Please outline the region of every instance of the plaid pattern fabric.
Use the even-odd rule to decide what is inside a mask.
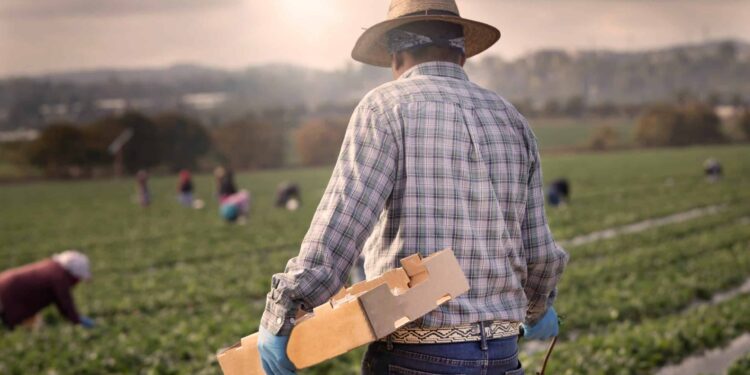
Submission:
[[[354,111],[334,171],[297,256],[288,262],[285,272],[274,275],[261,324],[274,334],[288,334],[298,308],[309,309],[325,302],[345,285],[350,269],[362,251],[365,256],[365,269],[369,279],[399,266],[400,259],[418,252],[425,256],[446,248],[452,248],[472,287],[466,294],[441,306],[413,325],[424,328],[450,327],[473,322],[497,320],[536,322],[554,297],[554,290],[569,256],[554,242],[546,221],[540,160],[534,135],[526,121],[512,105],[495,93],[471,83],[460,65],[442,62],[431,62],[415,66],[396,80],[376,88],[363,99]]]

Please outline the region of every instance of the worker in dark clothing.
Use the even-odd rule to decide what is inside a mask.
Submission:
[[[570,199],[570,188],[569,183],[567,179],[562,178],[553,181],[548,188],[547,192],[547,196],[548,204],[553,207],[556,207],[562,204],[567,204]]]
[[[90,318],[79,316],[71,292],[72,288],[81,280],[87,280],[91,277],[88,258],[82,253],[75,251],[65,251],[48,259],[5,271],[0,274],[0,317],[4,326],[11,329],[27,320],[34,318],[36,314],[49,305],[55,304],[60,313],[69,321],[74,324],[79,324],[87,328],[93,327],[94,323]]]
[[[281,208],[285,208],[290,211],[295,211],[299,208],[301,201],[300,195],[300,191],[298,185],[293,183],[285,182],[280,184],[277,188],[276,193],[276,197],[275,206]]]
[[[235,184],[232,170],[224,169],[219,178],[219,199],[220,201],[224,199],[237,193],[238,191]]]
[[[717,160],[713,158],[708,158],[704,163],[704,171],[707,181],[713,183],[718,181],[721,179],[723,172],[721,163]]]

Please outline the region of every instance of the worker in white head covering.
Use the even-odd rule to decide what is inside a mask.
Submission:
[[[88,257],[84,254],[74,250],[68,250],[53,256],[52,259],[64,269],[80,280],[89,280],[91,277],[90,266]]]
[[[41,261],[5,271],[0,274],[0,319],[5,326],[11,329],[18,325],[34,319],[39,311],[51,304],[55,304],[60,313],[73,324],[79,324],[89,329],[94,326],[93,320],[79,315],[71,293],[73,287],[83,280],[89,280],[91,276],[89,258],[84,254],[74,250],[68,250]]]

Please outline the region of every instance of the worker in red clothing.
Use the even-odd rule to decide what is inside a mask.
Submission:
[[[51,258],[9,270],[0,273],[0,318],[4,326],[11,329],[27,320],[32,318],[41,310],[54,303],[62,315],[73,324],[79,324],[87,328],[92,328],[95,324],[90,318],[79,316],[71,292],[72,288],[81,280],[89,280],[91,277],[89,261],[87,256],[77,251],[69,250],[55,255]]]

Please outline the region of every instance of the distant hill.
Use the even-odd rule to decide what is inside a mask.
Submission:
[[[350,105],[371,89],[391,79],[390,70],[350,64],[346,68],[334,71],[323,71],[288,65],[266,65],[231,71],[193,65],[178,65],[162,69],[99,70],[60,73],[0,80],[0,129],[13,129],[21,127],[37,127],[54,120],[86,121],[110,113],[132,108],[146,112],[183,111],[199,116],[208,124],[220,123],[248,112],[288,108],[309,108],[324,105]],[[523,100],[540,106],[551,100],[565,100],[578,96],[587,104],[613,103],[628,104],[672,99],[679,93],[689,92],[698,96],[718,95],[723,96],[750,95],[750,43],[727,40],[647,51],[631,52],[542,50],[508,62],[493,55],[472,61],[466,67],[472,79],[515,101]]]
[[[536,102],[580,96],[590,105],[608,102],[619,104],[643,103],[674,98],[678,94],[687,92],[702,97],[714,94],[732,95],[739,94],[750,95],[750,43],[735,41],[718,41],[701,44],[678,46],[658,50],[635,52],[543,50],[513,61],[490,57],[480,61],[468,68],[473,78],[512,99],[529,99]]]

